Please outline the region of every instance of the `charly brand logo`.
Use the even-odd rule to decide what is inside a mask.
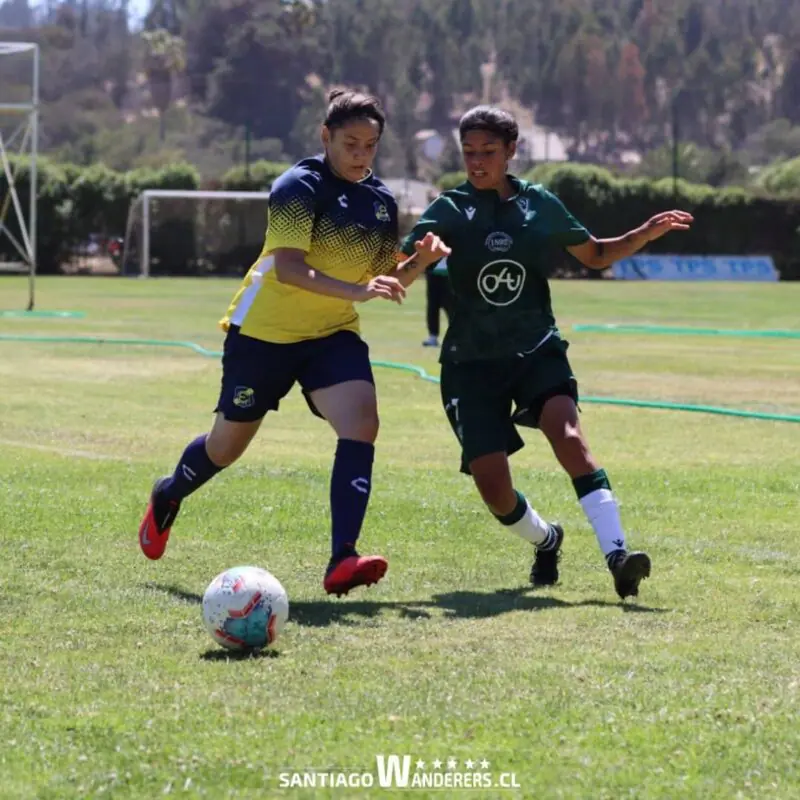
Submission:
[[[479,273],[477,282],[479,291],[484,300],[488,303],[495,306],[506,306],[515,302],[521,295],[526,278],[525,268],[517,262],[507,259],[501,259],[486,264]]]
[[[489,235],[485,241],[485,246],[490,252],[501,253],[505,253],[509,251],[513,244],[513,240],[511,236],[503,232],[494,232]]]

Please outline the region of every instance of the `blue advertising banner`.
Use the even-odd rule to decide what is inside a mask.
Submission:
[[[612,267],[612,273],[615,279],[634,280],[689,281],[779,281],[779,275],[770,256],[689,256],[667,255],[638,255],[616,262]]]

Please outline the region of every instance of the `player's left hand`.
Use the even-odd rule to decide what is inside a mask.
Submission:
[[[683,230],[689,230],[694,219],[690,213],[679,210],[672,210],[657,214],[645,223],[644,228],[649,242],[660,238],[670,231]]]
[[[452,251],[449,247],[445,245],[441,238],[429,231],[422,240],[418,240],[414,244],[417,254],[417,260],[425,265],[429,265],[434,263],[449,255]]]

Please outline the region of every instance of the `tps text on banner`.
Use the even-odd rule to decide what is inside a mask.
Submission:
[[[699,281],[779,281],[779,275],[771,256],[689,256],[667,255],[638,255],[613,263],[612,272],[614,278],[628,280]]]

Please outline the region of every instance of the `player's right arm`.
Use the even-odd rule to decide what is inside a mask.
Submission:
[[[353,302],[361,302],[377,297],[401,302],[406,290],[398,280],[389,276],[381,276],[374,278],[365,285],[338,280],[309,265],[305,260],[310,250],[320,176],[312,171],[296,167],[282,175],[273,185],[268,203],[269,219],[265,249],[273,256],[275,274],[279,282],[319,294]]]
[[[437,246],[432,249],[428,247],[422,258],[418,257],[399,265],[396,273],[405,286],[409,286],[421,274],[451,252],[447,240],[452,229],[453,218],[458,212],[450,199],[442,194],[429,205],[401,245],[400,250],[406,256],[412,256],[425,244],[435,240]],[[433,234],[433,240],[429,234]]]
[[[279,248],[274,251],[276,277],[279,282],[295,286],[318,294],[355,302],[360,302],[379,297],[400,303],[405,296],[405,288],[397,278],[390,276],[378,276],[370,280],[366,285],[346,282],[330,277],[305,263],[306,251],[292,248]]]

